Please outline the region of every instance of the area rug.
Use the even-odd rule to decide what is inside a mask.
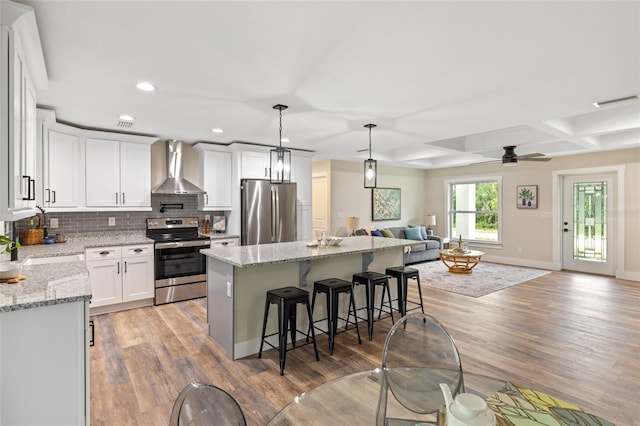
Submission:
[[[484,262],[479,263],[473,270],[473,274],[456,274],[448,272],[447,268],[440,260],[408,265],[419,270],[421,283],[423,285],[476,298],[504,289],[508,287],[546,275],[550,271]]]

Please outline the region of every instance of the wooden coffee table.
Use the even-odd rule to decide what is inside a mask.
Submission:
[[[485,253],[477,250],[470,250],[466,252],[458,252],[450,250],[445,250],[440,252],[440,258],[444,264],[448,267],[449,272],[460,274],[471,274],[474,267],[480,262],[481,258]]]

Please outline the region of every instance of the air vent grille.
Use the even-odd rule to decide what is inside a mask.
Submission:
[[[130,128],[132,127],[134,123],[130,121],[123,121],[121,120],[117,122],[117,127],[124,128]]]

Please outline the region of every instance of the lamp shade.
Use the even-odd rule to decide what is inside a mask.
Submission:
[[[435,226],[436,224],[436,216],[434,215],[425,215],[424,218],[424,224],[427,226]]]
[[[359,227],[359,218],[355,217],[347,217],[346,220],[346,228],[352,230],[358,229]]]

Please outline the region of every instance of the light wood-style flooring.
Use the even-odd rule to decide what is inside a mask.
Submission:
[[[565,399],[620,426],[640,425],[640,283],[599,276],[564,272],[553,272],[545,276],[480,298],[472,298],[423,286],[425,310],[443,323],[456,340],[465,371],[507,379]],[[358,371],[379,367],[383,343],[391,324],[390,318],[375,323],[373,341],[366,340],[366,323],[360,323],[364,342],[359,346],[354,331],[338,335],[333,356],[329,356],[326,335],[318,336],[320,361],[316,363],[311,345],[288,353],[285,375],[280,377],[276,350],[265,352],[262,359],[254,357],[231,362],[216,343],[205,333],[206,315],[204,299],[102,315],[94,317],[96,330],[96,344],[91,350],[91,421],[93,425],[167,425],[175,396],[191,381],[206,382],[224,388],[238,400],[250,425],[262,425],[299,394],[333,379]],[[410,285],[410,298],[417,299],[416,285]]]

